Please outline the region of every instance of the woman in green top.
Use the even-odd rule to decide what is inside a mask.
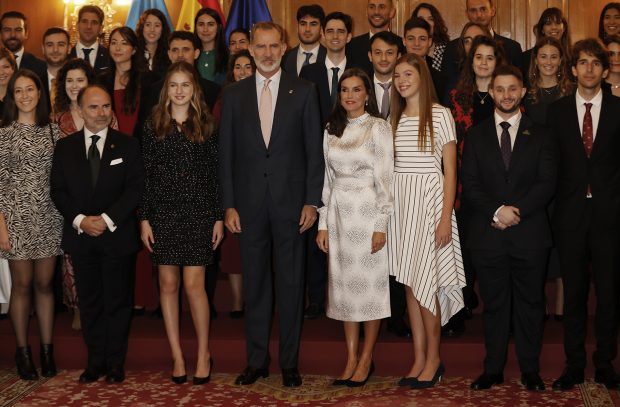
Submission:
[[[228,50],[225,41],[222,21],[218,13],[214,10],[210,8],[202,8],[196,15],[194,22],[195,29],[195,33],[201,41],[202,47],[200,56],[197,62],[197,67],[198,71],[203,78],[210,80],[222,85],[226,76],[226,70],[228,59]]]

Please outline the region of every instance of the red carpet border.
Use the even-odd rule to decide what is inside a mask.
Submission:
[[[433,389],[415,390],[397,387],[395,377],[375,377],[364,387],[355,389],[334,387],[330,385],[333,378],[317,375],[303,375],[304,385],[296,389],[282,388],[280,375],[273,375],[251,386],[243,387],[233,385],[235,376],[228,374],[214,374],[211,383],[203,386],[193,386],[189,383],[178,385],[171,383],[167,374],[161,372],[143,371],[129,371],[125,383],[118,385],[108,385],[101,380],[95,384],[81,385],[77,382],[80,370],[62,370],[56,378],[31,382],[21,381],[12,370],[0,370],[0,406],[52,406],[109,407],[177,406],[241,407],[246,406],[263,406],[278,407],[282,406],[317,407],[326,406],[359,407],[477,406],[492,407],[511,406],[528,407],[551,406],[572,407],[581,406],[592,407],[620,405],[620,398],[617,392],[610,393],[602,386],[590,381],[570,392],[554,392],[549,390],[538,393],[527,392],[516,380],[510,380],[488,391],[474,392],[469,390],[470,379],[456,377],[448,378]],[[551,381],[545,382],[549,388]]]

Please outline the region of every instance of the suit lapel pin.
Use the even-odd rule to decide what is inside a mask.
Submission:
[[[521,133],[524,135],[530,135],[530,134],[529,130],[526,130]]]
[[[289,94],[293,94],[294,92],[293,88],[292,90],[291,88],[289,91]]]
[[[113,144],[111,144],[110,148],[113,149],[115,148],[115,145]]]

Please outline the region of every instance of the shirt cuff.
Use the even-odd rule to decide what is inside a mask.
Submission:
[[[77,230],[78,234],[78,235],[83,233],[83,231],[80,227],[80,225],[83,220],[86,216],[82,214],[78,214],[74,219],[72,224],[75,229]]]
[[[499,220],[497,216],[499,212],[505,205],[502,205],[494,212],[493,217],[493,222],[498,224]]]
[[[114,232],[115,231],[117,227],[108,215],[104,213],[102,213],[101,216],[105,222],[110,232]]]

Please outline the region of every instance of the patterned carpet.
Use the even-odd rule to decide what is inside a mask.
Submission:
[[[592,407],[620,405],[618,392],[609,393],[603,386],[589,382],[570,392],[559,392],[547,391],[540,393],[527,392],[515,379],[486,392],[473,392],[469,390],[470,379],[454,377],[446,379],[434,389],[416,391],[406,388],[397,388],[394,377],[374,377],[365,387],[357,389],[337,388],[330,385],[332,378],[314,375],[305,375],[303,387],[296,389],[285,389],[280,384],[280,375],[274,375],[251,386],[243,387],[234,386],[234,376],[227,374],[214,374],[211,383],[201,387],[189,384],[175,385],[169,381],[167,374],[149,371],[130,371],[123,385],[108,385],[102,382],[81,386],[77,381],[80,371],[76,370],[62,371],[53,379],[30,382],[20,381],[12,370],[2,369],[0,373],[0,406],[98,406],[211,406],[234,407],[251,406],[312,406],[371,407],[422,406],[520,406],[558,406],[566,407],[581,406]]]

